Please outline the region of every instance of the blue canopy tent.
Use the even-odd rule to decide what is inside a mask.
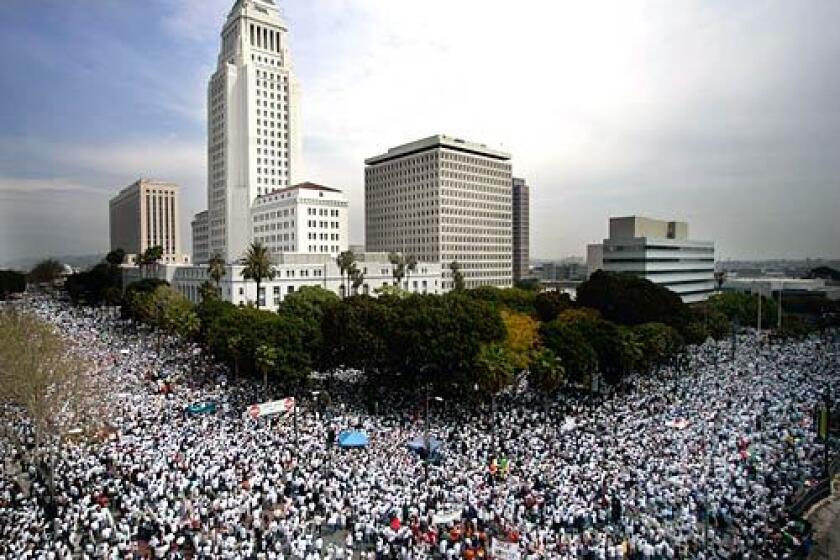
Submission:
[[[426,445],[424,437],[418,436],[413,439],[408,441],[406,445],[410,449],[418,453],[424,453]],[[429,446],[431,449],[431,454],[434,455],[438,453],[442,445],[441,441],[430,436],[429,442]]]
[[[368,447],[369,439],[367,435],[358,431],[345,430],[340,433],[338,437],[338,443],[341,448],[359,448]]]
[[[193,414],[211,414],[215,413],[217,409],[217,405],[215,403],[208,401],[202,402],[197,402],[190,405],[186,409],[188,413]]]

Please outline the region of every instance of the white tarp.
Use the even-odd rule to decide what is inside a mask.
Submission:
[[[679,419],[666,421],[666,426],[682,430],[688,426],[688,420],[681,418]]]
[[[295,405],[295,400],[292,396],[284,399],[257,404],[249,406],[245,413],[248,416],[255,418],[279,414],[288,414],[294,411]]]
[[[499,539],[494,539],[493,541],[491,554],[493,559],[500,560],[519,560],[521,556],[518,544],[497,540]]]
[[[576,427],[576,422],[574,418],[569,416],[565,418],[563,425],[561,427],[561,432],[568,432],[574,430]]]

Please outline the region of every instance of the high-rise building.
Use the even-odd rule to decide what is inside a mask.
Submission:
[[[513,245],[513,278],[515,282],[530,276],[529,271],[529,252],[530,230],[529,203],[529,188],[524,179],[518,178],[512,178],[512,206],[513,212],[512,223]]]
[[[160,246],[163,252],[161,262],[166,263],[184,262],[184,257],[181,253],[180,248],[178,186],[172,183],[146,179],[140,179],[122,190],[109,201],[109,218],[111,251],[120,248],[128,255],[139,255],[151,247]]]
[[[588,266],[590,274],[598,269],[610,272],[626,272],[645,278],[678,294],[684,302],[691,303],[705,300],[715,290],[714,269],[714,242],[688,240],[688,224],[684,222],[664,221],[635,216],[626,217],[610,218],[609,238],[603,240],[603,244],[590,245],[588,249]]]
[[[308,182],[280,189],[257,197],[252,208],[253,239],[266,245],[273,254],[288,253],[307,253],[314,254],[325,253],[334,257],[348,248],[348,201],[340,190]]]
[[[208,82],[208,193],[209,254],[221,254],[226,261],[233,262],[242,257],[251,238],[250,211],[253,201],[259,196],[295,183],[302,175],[300,100],[298,85],[292,70],[286,35],[288,30],[277,7],[272,0],[236,0],[222,29],[217,69]]]
[[[389,149],[386,153],[365,160],[366,247],[368,251],[393,251],[416,257],[419,262],[441,263],[443,271],[443,289],[452,289],[452,283],[449,265],[454,260],[460,264],[467,287],[489,286],[510,287],[513,281],[512,258],[512,190],[510,154],[478,144],[442,135],[437,135]]]
[[[196,214],[191,224],[192,228],[192,259],[193,263],[200,264],[207,263],[210,257],[209,250],[209,236],[208,211],[205,210]]]

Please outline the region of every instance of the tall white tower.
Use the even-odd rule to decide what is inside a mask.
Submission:
[[[220,254],[229,263],[242,258],[251,239],[250,207],[257,196],[300,182],[303,175],[299,86],[292,72],[286,34],[288,30],[273,0],[236,0],[221,33],[221,45],[216,72],[211,76],[208,86],[208,201],[209,255]]]

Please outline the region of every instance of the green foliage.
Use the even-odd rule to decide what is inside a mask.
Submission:
[[[64,270],[64,267],[59,263],[53,259],[46,259],[35,265],[28,275],[28,278],[30,282],[38,284],[45,283],[53,283],[60,277]]]
[[[566,376],[575,381],[581,381],[596,369],[598,361],[598,357],[593,347],[579,330],[560,318],[550,322],[542,324],[540,331],[544,347],[550,350],[561,359],[565,369]]]
[[[26,278],[23,273],[11,270],[0,270],[0,300],[6,300],[10,295],[24,292],[26,288]]]
[[[509,385],[513,380],[515,369],[512,356],[504,345],[497,343],[482,344],[475,358],[475,369],[478,376],[476,381],[481,388],[488,391],[497,392]]]
[[[357,259],[353,251],[348,250],[340,253],[336,258],[336,263],[340,270],[342,280],[343,296],[348,297],[350,293],[349,287],[344,282],[345,276],[349,279],[350,272]]]
[[[540,348],[534,352],[531,358],[529,381],[537,388],[545,393],[551,394],[562,386],[565,376],[565,368],[561,358],[548,348]]]
[[[313,358],[319,356],[323,344],[322,325],[325,314],[330,307],[338,304],[342,300],[332,292],[319,287],[305,286],[286,296],[279,306],[278,313],[285,316],[297,318],[301,322],[302,335],[307,351]]]
[[[640,369],[648,369],[654,365],[665,363],[671,355],[681,350],[683,345],[679,333],[671,327],[662,323],[650,322],[633,327],[633,331],[641,347],[641,356],[638,364]]]
[[[659,322],[667,324],[681,331],[687,326],[691,316],[689,308],[681,301],[680,297],[666,288],[655,284],[645,279],[629,274],[620,274],[597,271],[585,282],[577,288],[577,305],[598,310],[606,320],[622,325],[636,325],[648,322]]]
[[[399,299],[405,298],[409,296],[410,292],[398,286],[387,284],[378,287],[374,289],[374,294],[381,296]]]
[[[387,335],[393,320],[393,306],[387,304],[383,298],[378,299],[363,295],[344,299],[339,304],[325,307],[322,322],[322,337],[325,342],[322,346],[320,360],[324,368],[350,367],[369,372],[385,371],[390,358]]]
[[[569,294],[553,291],[545,291],[538,293],[535,297],[534,306],[538,317],[541,321],[546,322],[554,320],[561,312],[574,307]]]
[[[735,292],[724,292],[710,297],[706,304],[711,312],[719,313],[729,321],[737,321],[741,327],[757,327],[758,296],[754,295]],[[771,299],[762,297],[761,310],[763,328],[769,328],[775,324],[778,310],[776,302]]]
[[[111,305],[120,303],[122,296],[121,291],[122,283],[121,270],[119,266],[108,261],[109,257],[114,262],[120,255],[115,256],[109,253],[104,262],[97,264],[89,270],[77,273],[68,277],[65,283],[65,289],[72,300],[76,303],[85,303],[89,305],[98,305],[104,302]]]
[[[516,288],[500,288],[489,286],[483,286],[465,291],[469,297],[477,300],[486,302],[498,309],[505,308],[522,313],[535,315],[535,305],[536,293],[532,291],[528,291]]]
[[[533,351],[539,340],[538,335],[539,323],[529,315],[504,309],[499,313],[505,325],[506,333],[504,345],[509,354],[511,362],[515,369],[522,370],[528,368]]]
[[[154,307],[154,291],[160,286],[169,284],[166,281],[154,278],[148,278],[136,282],[130,283],[126,289],[123,298],[122,312],[123,316],[142,322],[149,324],[155,324],[156,318],[156,310]]]
[[[118,266],[122,264],[125,260],[125,252],[122,248],[118,248],[108,253],[105,258],[106,263],[112,266]]]

